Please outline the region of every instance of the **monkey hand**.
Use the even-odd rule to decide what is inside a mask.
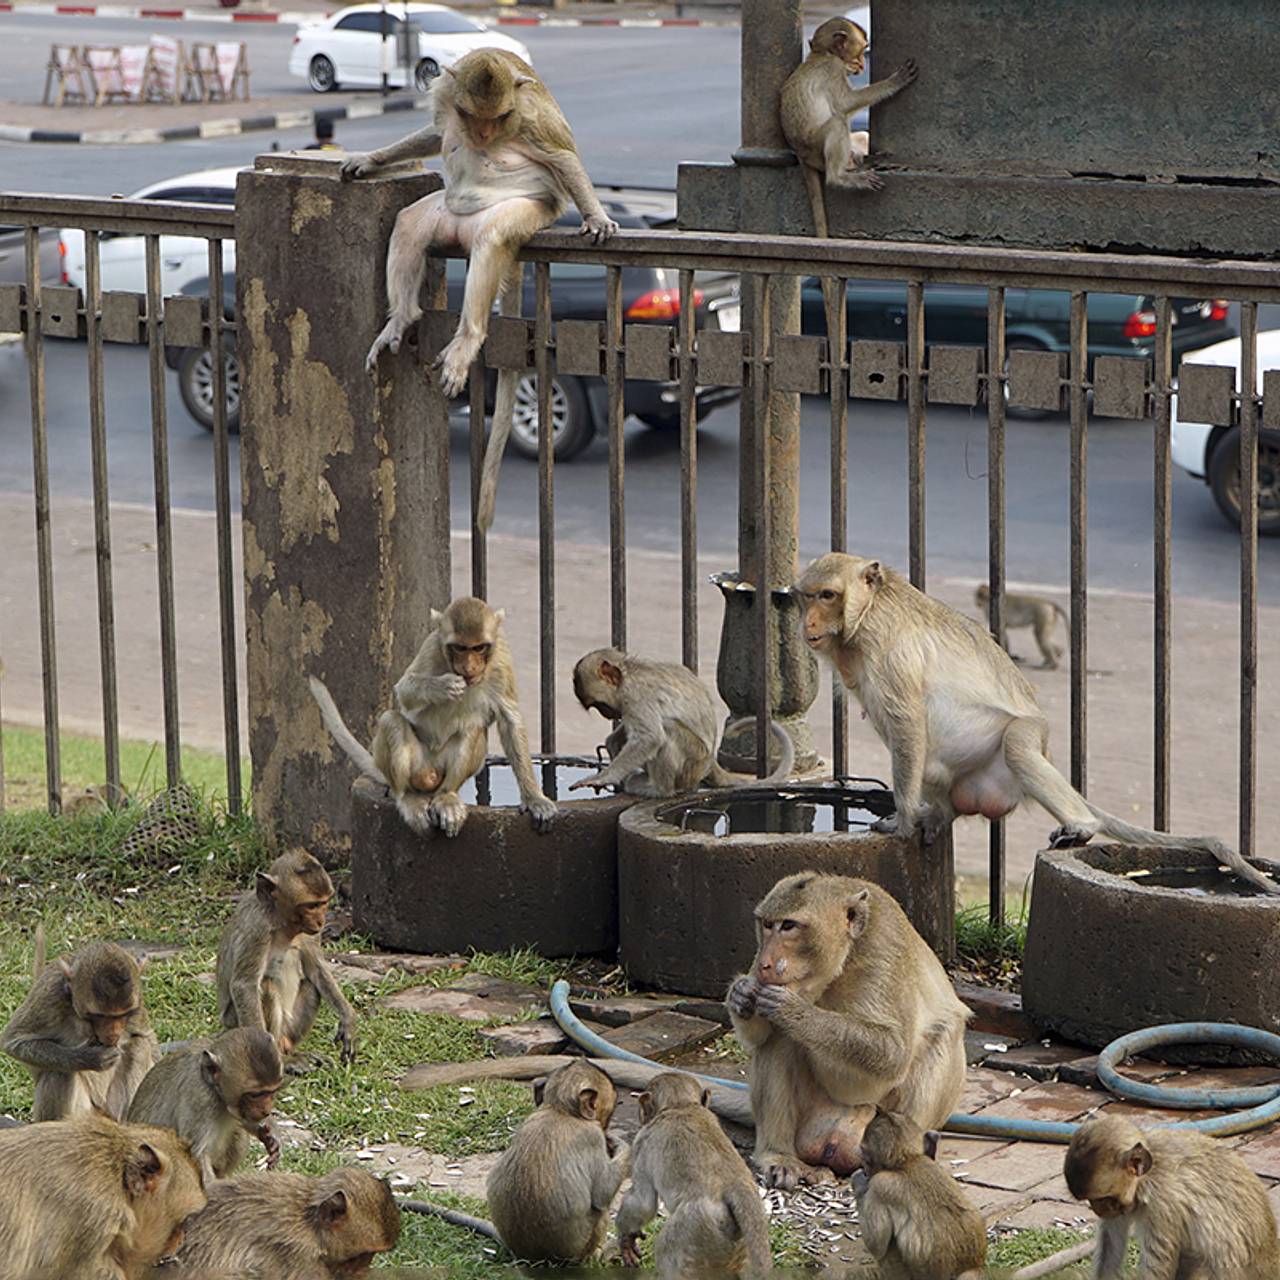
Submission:
[[[589,778],[585,778],[571,784],[569,788],[570,791],[587,788],[591,788],[598,791],[606,788],[612,785],[612,781],[606,777],[607,770]]]
[[[429,808],[429,816],[431,823],[449,837],[457,836],[465,821],[467,813],[467,807],[456,793],[438,794],[431,802]]]
[[[807,1002],[791,988],[777,983],[757,983],[755,995],[755,1014],[775,1024],[783,1021]]]
[[[522,811],[530,813],[535,831],[542,833],[548,832],[558,811],[556,804],[544,795],[531,797],[527,804],[522,802],[520,807]]]
[[[891,75],[891,80],[896,84],[903,87],[914,82],[918,75],[918,65],[914,59],[908,59]]]
[[[860,1203],[869,1185],[870,1179],[864,1169],[859,1168],[852,1173],[850,1180],[850,1185],[856,1198]]]
[[[292,1052],[294,1048],[294,1041],[286,1034],[282,1032],[277,1038],[277,1044],[282,1057],[287,1058]]]
[[[378,167],[369,155],[355,155],[344,161],[340,168],[340,180],[347,181],[364,177],[374,172]]]
[[[121,1058],[121,1050],[116,1046],[108,1046],[97,1044],[87,1044],[73,1050],[74,1070],[102,1071],[115,1066]]]
[[[631,1233],[620,1240],[620,1256],[624,1266],[636,1268],[641,1267],[641,1260],[639,1248],[640,1233]]]
[[[726,1005],[734,1016],[745,1019],[755,1016],[757,1009],[757,995],[760,988],[756,980],[746,975],[739,975],[731,985],[726,996]]]
[[[341,1046],[340,1056],[343,1063],[348,1064],[352,1063],[356,1060],[358,1045],[358,1038],[355,1021],[353,1019],[344,1022],[340,1025],[334,1036],[334,1041]]]
[[[255,1134],[266,1150],[265,1168],[272,1169],[279,1163],[282,1150],[281,1143],[268,1123],[263,1122]]]
[[[451,673],[438,677],[440,690],[444,697],[451,701],[455,701],[463,697],[468,687],[465,679],[457,674]]]
[[[619,224],[610,218],[602,212],[585,216],[580,231],[581,235],[590,237],[594,243],[599,243],[612,237],[619,229]]]

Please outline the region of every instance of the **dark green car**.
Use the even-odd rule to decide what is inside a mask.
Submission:
[[[1088,353],[1090,368],[1096,355],[1152,356],[1156,323],[1153,298],[1141,295],[1092,293],[1088,296]],[[1070,295],[1067,291],[1008,288],[1005,294],[1007,348],[1069,353]],[[926,345],[986,345],[988,292],[985,287],[950,284],[926,284],[924,288]],[[891,281],[849,281],[847,295],[847,325],[849,338],[905,342],[907,301],[905,284]],[[1182,354],[1235,335],[1225,300],[1174,299],[1172,305],[1174,320],[1172,343],[1175,368]],[[821,284],[816,277],[805,280],[802,287],[802,329],[805,334],[823,335],[826,330]],[[1019,411],[1026,417],[1047,416],[1035,411]]]

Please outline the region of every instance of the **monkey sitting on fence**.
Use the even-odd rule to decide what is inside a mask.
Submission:
[[[531,814],[536,831],[548,830],[557,808],[537,784],[517,696],[513,659],[501,629],[504,613],[471,596],[452,601],[443,612],[431,610],[433,628],[395,688],[395,706],[382,713],[370,750],[361,745],[347,727],[324,683],[312,676],[310,686],[327,729],[363,775],[390,789],[404,822],[423,835],[435,826],[450,837],[459,833],[468,812],[457,791],[485,765],[489,727],[495,724],[519,789],[521,808]]]
[[[616,787],[635,796],[670,797],[703,786],[732,786],[755,780],[727,772],[716,762],[717,716],[712,695],[696,675],[680,664],[655,661],[606,647],[585,654],[574,667],[574,690],[580,705],[618,723],[604,743],[611,762],[598,775],[574,783],[570,789]],[[778,781],[789,776],[794,766],[794,750],[789,735],[775,722],[770,726],[779,748],[779,762],[766,781]]]

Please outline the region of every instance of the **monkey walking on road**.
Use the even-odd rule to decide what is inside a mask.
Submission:
[[[1006,592],[1004,596],[1004,623],[1006,630],[1023,627],[1033,627],[1035,641],[1043,658],[1043,669],[1055,670],[1064,650],[1053,642],[1053,635],[1056,619],[1061,617],[1065,626],[1070,627],[1070,616],[1057,602],[1045,597],[1031,594]],[[975,602],[986,614],[990,604],[990,590],[985,583],[975,589]]]

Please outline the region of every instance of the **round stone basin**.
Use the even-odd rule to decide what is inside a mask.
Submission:
[[[1022,989],[1024,1009],[1037,1025],[1078,1043],[1100,1047],[1119,1036],[1154,1025],[1192,1021],[1230,1022],[1280,1032],[1280,897],[1267,894],[1177,849],[1140,849],[1120,844],[1041,852],[1035,867]],[[1243,1052],[1210,1046],[1176,1050],[1179,1061],[1249,1061]],[[1274,865],[1255,859],[1255,865],[1274,874]]]
[[[618,820],[619,952],[632,980],[662,989],[707,996],[722,996],[730,980],[749,966],[755,951],[753,908],[780,878],[805,870],[865,878],[889,890],[930,945],[946,960],[954,951],[954,871],[950,831],[926,846],[918,835],[910,840],[870,831],[870,823],[894,812],[892,793],[874,779],[853,781],[728,789],[633,805]]]
[[[516,947],[533,947],[546,956],[609,955],[616,953],[618,930],[617,819],[635,798],[567,791],[572,782],[597,772],[597,762],[589,757],[534,757],[536,774],[543,789],[560,807],[549,833],[537,834],[528,815],[519,811],[516,782],[507,761],[495,757],[460,793],[471,808],[460,834],[451,838],[436,831],[418,835],[404,823],[386,789],[362,778],[354,784],[351,863],[354,926],[387,947],[423,952],[503,951]]]

